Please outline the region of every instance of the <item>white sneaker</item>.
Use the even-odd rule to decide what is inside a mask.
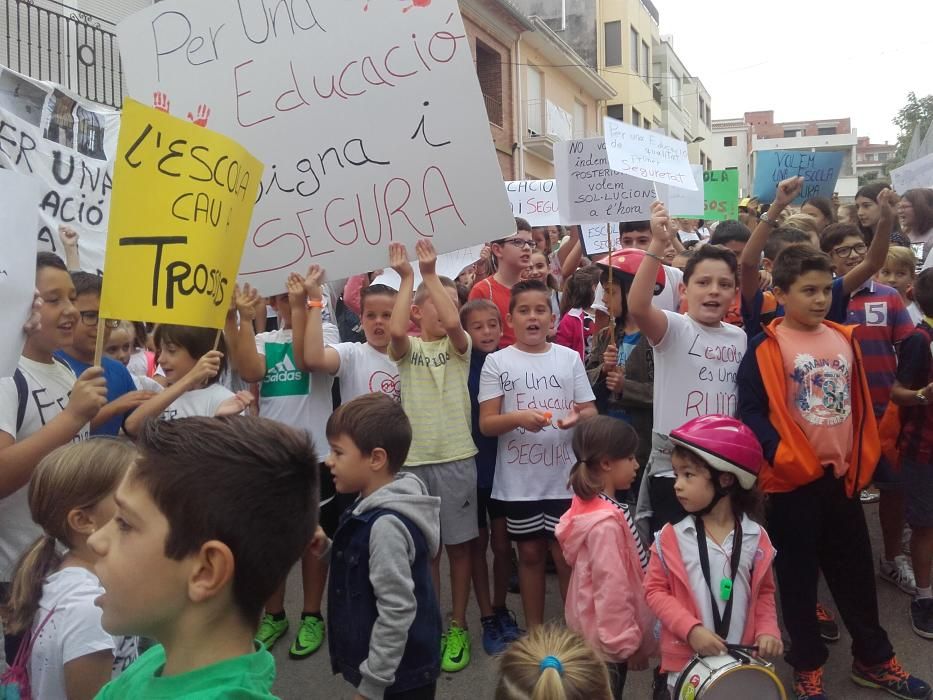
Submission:
[[[905,593],[914,595],[916,591],[916,585],[914,573],[909,559],[904,555],[897,555],[892,563],[883,559],[879,560],[879,576],[883,579],[899,587]]]
[[[909,525],[905,525],[904,529],[903,529],[901,541],[902,541],[902,553],[909,557],[911,553],[911,547],[912,531]]]

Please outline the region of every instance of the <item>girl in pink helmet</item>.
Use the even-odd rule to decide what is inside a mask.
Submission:
[[[661,621],[661,667],[671,688],[694,654],[710,656],[727,653],[726,644],[756,646],[761,656],[778,656],[783,650],[775,606],[775,587],[771,567],[775,552],[764,529],[752,518],[760,508],[761,498],[755,485],[763,457],[759,442],[750,429],[736,419],[720,415],[709,415],[691,420],[671,432],[673,466],[676,477],[674,493],[688,515],[675,524],[665,524],[655,540],[645,582],[646,603]]]

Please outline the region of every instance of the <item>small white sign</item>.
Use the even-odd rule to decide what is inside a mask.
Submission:
[[[616,171],[642,179],[690,190],[697,189],[690,167],[687,145],[685,142],[627,124],[609,117],[604,117],[604,130],[608,159],[611,167]]]
[[[665,204],[670,215],[702,219],[705,212],[705,204],[702,166],[693,164],[691,168],[694,180],[697,186],[697,190],[689,190],[660,184],[656,184],[659,200]]]
[[[620,230],[619,225],[611,222],[609,234],[607,234],[607,224],[587,224],[581,225],[581,238],[587,257],[592,259],[594,255],[603,254],[609,252],[609,240],[611,235],[613,252],[621,249]]]
[[[911,188],[933,188],[933,153],[916,160],[891,171],[890,175],[892,184],[896,192],[902,194]]]
[[[3,301],[0,309],[0,378],[14,375],[26,338],[21,329],[30,316],[35,285],[36,258],[38,242],[35,232],[39,202],[41,197],[39,178],[19,174],[6,169],[0,169],[0,297]]]
[[[532,226],[547,226],[560,224],[560,220],[558,208],[558,196],[556,179],[542,180],[505,181],[505,188],[514,216],[523,218]]]

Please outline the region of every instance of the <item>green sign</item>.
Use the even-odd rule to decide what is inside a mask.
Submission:
[[[722,220],[738,218],[738,206],[739,176],[737,170],[715,170],[703,172],[705,208],[704,220]]]

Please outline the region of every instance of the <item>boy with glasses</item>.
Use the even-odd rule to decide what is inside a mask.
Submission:
[[[55,357],[67,363],[77,376],[93,365],[97,335],[100,323],[105,322],[105,342],[111,331],[119,324],[119,320],[113,319],[101,320],[99,314],[102,280],[99,275],[78,271],[70,273],[76,294],[74,305],[79,315],[78,321],[75,325],[71,345],[57,351]],[[148,391],[138,391],[129,372],[122,363],[105,356],[100,359],[107,386],[107,403],[90,423],[90,435],[118,436],[126,416],[155,393]]]
[[[508,317],[512,286],[521,280],[522,271],[530,265],[531,255],[535,247],[532,231],[528,222],[516,216],[516,234],[492,242],[490,246],[495,262],[496,272],[475,284],[469,295],[469,300],[484,299],[492,301],[499,308],[501,319]],[[511,325],[505,320],[499,346],[500,350],[515,343],[515,334]]]

